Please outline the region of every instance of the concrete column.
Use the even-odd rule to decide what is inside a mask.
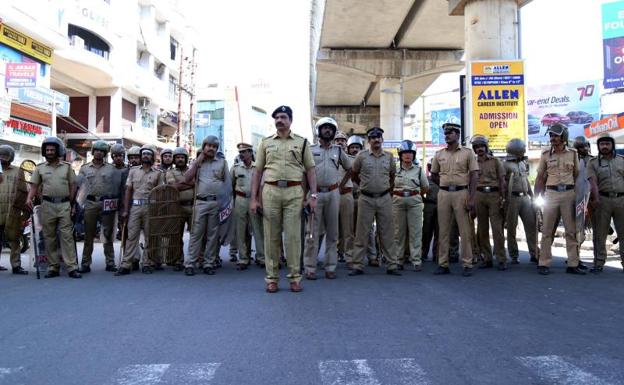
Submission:
[[[88,107],[89,111],[88,116],[88,127],[87,127],[90,132],[96,132],[96,104],[97,100],[95,95],[90,95],[88,96],[89,100]]]
[[[503,59],[516,59],[518,50],[518,39],[517,16],[518,7],[517,0],[468,0],[464,8],[465,22],[465,50],[466,60]]]
[[[111,98],[110,105],[110,115],[109,119],[110,123],[110,133],[117,136],[121,138],[123,133],[122,130],[122,88],[118,88],[112,90],[110,94]]]
[[[402,83],[400,78],[386,78],[380,79],[380,126],[384,131],[384,138],[389,139],[402,139],[403,131],[403,90]]]

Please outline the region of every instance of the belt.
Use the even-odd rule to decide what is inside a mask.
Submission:
[[[191,200],[184,200],[186,201],[181,201],[178,203],[182,206],[191,206],[193,205],[193,201]]]
[[[264,183],[271,185],[272,185],[283,188],[288,187],[299,186],[303,183],[300,181],[291,181],[283,180],[280,180],[276,181],[268,181]]]
[[[92,195],[87,195],[86,198],[87,200],[92,201],[101,201],[107,199],[118,199],[118,197],[116,196],[100,196],[100,197]]]
[[[575,189],[574,188],[574,185],[568,185],[561,184],[557,185],[554,185],[546,186],[547,189],[552,190],[559,192],[562,192]]]
[[[346,187],[342,189],[341,194],[342,195],[350,193],[353,193],[353,188],[351,187]]]
[[[602,192],[602,191],[598,193],[602,196],[611,198],[615,198],[624,196],[624,192]]]
[[[467,188],[469,186],[448,185],[450,186],[440,186],[439,188],[445,191],[447,191],[451,192],[463,190]]]
[[[149,199],[132,199],[132,205],[135,206],[140,206],[149,204]]]
[[[527,196],[528,194],[524,192],[511,192],[512,196],[523,197],[523,196]]]
[[[417,195],[421,194],[420,193],[419,191],[411,190],[394,190],[393,193],[393,195],[401,197],[409,197]]]
[[[499,188],[494,186],[479,186],[481,187],[477,187],[477,191],[486,193],[495,192],[499,191]]]
[[[317,187],[317,191],[321,193],[331,192],[331,191],[335,190],[338,186],[338,184],[332,184],[334,185],[319,187],[321,186]]]
[[[379,198],[384,196],[390,192],[390,190],[389,189],[379,193],[372,193],[362,190],[359,192],[365,196],[372,198]]]
[[[238,192],[236,189],[235,194],[238,196],[246,198],[250,198],[251,194],[249,194],[239,191]]]
[[[215,195],[209,195],[204,197],[196,196],[196,199],[202,201],[215,201],[217,200],[217,196]]]
[[[61,203],[68,202],[70,201],[69,197],[58,197],[42,196],[42,199],[45,201],[53,203]]]

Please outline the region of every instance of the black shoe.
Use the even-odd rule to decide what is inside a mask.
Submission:
[[[438,266],[438,267],[434,272],[433,274],[436,275],[443,275],[450,274],[450,270],[448,267]]]
[[[84,274],[92,272],[91,271],[90,266],[82,266],[79,271],[79,272]]]
[[[16,267],[12,268],[12,274],[21,275],[28,275],[28,271],[25,270],[21,267]]]
[[[2,266],[0,266],[0,271],[7,271],[8,269],[6,267]]]
[[[586,271],[582,269],[577,266],[578,267],[567,267],[566,269],[566,273],[570,274],[579,275],[585,275],[586,273]]]
[[[238,260],[236,255],[231,255],[229,261],[235,263],[238,261]]]
[[[363,275],[364,273],[364,271],[360,269],[353,269],[347,274],[350,276],[356,276]]]
[[[597,274],[602,272],[603,271],[603,267],[601,266],[595,266],[590,269],[591,274],[592,273],[593,273]]]
[[[133,261],[132,266],[132,271],[139,271],[140,267],[139,261]]]
[[[163,264],[157,264],[152,268],[156,271],[163,271],[164,269],[162,265]]]
[[[77,270],[73,270],[67,274],[71,278],[78,279],[82,278],[82,276],[80,272],[76,269]]]
[[[185,268],[184,272],[186,276],[194,276],[195,274],[194,268],[190,267],[186,267],[188,268]]]
[[[150,266],[143,266],[141,271],[143,272],[141,273],[148,274],[152,274],[153,272],[153,268]]]
[[[402,274],[397,271],[399,270],[395,269],[387,270],[386,269],[386,274],[388,275],[397,276],[401,276]]]
[[[183,270],[183,268],[182,264],[175,264],[173,268],[173,272],[174,271],[178,272]]]
[[[588,270],[588,267],[580,261],[579,262],[577,266],[578,269],[586,271]]]
[[[110,272],[117,272],[118,270],[116,266],[114,265],[107,265],[105,269],[105,271]]]
[[[380,266],[380,262],[377,260],[369,260],[368,262],[368,266],[374,267],[378,267]]]
[[[472,276],[472,268],[470,267],[464,267],[462,272],[462,276],[464,277],[468,277]]]
[[[519,264],[519,261],[517,257],[513,257],[515,258],[512,258],[511,263],[512,264]]]
[[[59,277],[59,273],[60,272],[51,270],[47,272],[47,274],[43,277],[46,278],[52,278]]]
[[[120,276],[127,275],[131,274],[131,270],[130,269],[121,267],[117,271],[114,275],[116,276]]]
[[[482,261],[479,265],[479,269],[482,269],[493,268],[493,261]]]
[[[533,263],[538,263],[538,260],[536,256],[531,256],[530,258],[530,262]]]
[[[497,268],[499,271],[503,271],[507,270],[507,264],[504,262],[499,262],[497,266]]]
[[[397,265],[398,270],[404,270],[404,265],[400,263],[400,264]]]
[[[549,275],[550,273],[549,267],[545,266],[538,266],[538,273],[541,275]]]
[[[203,269],[203,273],[209,275],[213,275],[215,274],[215,270],[209,267],[207,267]]]

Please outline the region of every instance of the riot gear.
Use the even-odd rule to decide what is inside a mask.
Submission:
[[[202,149],[205,148],[206,145],[211,144],[216,145],[218,149],[219,145],[219,140],[216,136],[212,135],[208,135],[202,142]]]
[[[6,145],[0,145],[0,155],[4,155],[7,156],[8,162],[9,164],[13,162],[15,156],[15,152],[13,148],[9,145],[4,144]]]
[[[574,139],[573,146],[576,149],[585,147],[590,145],[589,141],[583,136],[578,136]]]
[[[524,157],[526,150],[526,145],[523,140],[522,140],[518,138],[514,138],[509,141],[506,146],[506,151],[509,156],[511,156],[515,157],[519,159]]]
[[[348,140],[348,139],[347,135],[343,132],[342,131],[338,131],[335,136],[334,139],[334,140],[341,139]]]
[[[118,143],[117,143],[110,147],[110,149],[111,155],[120,154],[124,155],[125,153],[125,148],[122,144]]]
[[[356,135],[353,135],[348,139],[347,144],[347,148],[348,148],[352,145],[358,145],[361,147],[359,148],[364,148],[364,142],[362,138],[360,136]]]
[[[149,151],[152,152],[152,156],[154,157],[156,153],[156,148],[154,145],[148,144],[144,144],[141,148],[140,150],[141,154],[145,151]]]
[[[315,125],[315,129],[318,136],[320,137],[320,130],[322,126],[327,125],[333,127],[333,132],[332,136],[329,140],[333,140],[335,137],[338,127],[337,123],[333,118],[329,117],[325,117],[318,120]]]
[[[416,147],[414,143],[410,140],[403,140],[397,148],[397,152],[400,157],[403,152],[409,152],[413,153],[414,157],[416,156]]]
[[[99,150],[104,152],[106,154],[109,152],[110,148],[108,143],[102,140],[98,140],[98,141],[93,142],[91,151],[92,153],[96,150]]]
[[[471,140],[472,147],[473,146],[484,145],[487,149],[489,146],[489,142],[487,137],[483,135],[474,135]]]
[[[127,153],[128,156],[140,156],[141,150],[142,149],[138,146],[131,146]]]
[[[43,140],[43,141],[41,145],[41,155],[45,157],[45,149],[47,145],[53,145],[56,147],[57,151],[57,157],[61,158],[65,158],[66,151],[64,143],[57,137],[48,137]]]

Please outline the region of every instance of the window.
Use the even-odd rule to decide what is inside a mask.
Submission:
[[[101,38],[97,35],[87,30],[69,23],[68,28],[68,36],[70,39],[74,36],[78,37],[84,41],[84,49],[102,57],[108,60],[109,58],[110,48],[108,44]]]
[[[165,65],[157,60],[154,60],[154,73],[156,77],[162,80],[163,79],[163,75],[165,71]]]
[[[176,60],[176,56],[179,45],[178,41],[171,37],[170,40],[170,58],[173,62],[174,61]]]

